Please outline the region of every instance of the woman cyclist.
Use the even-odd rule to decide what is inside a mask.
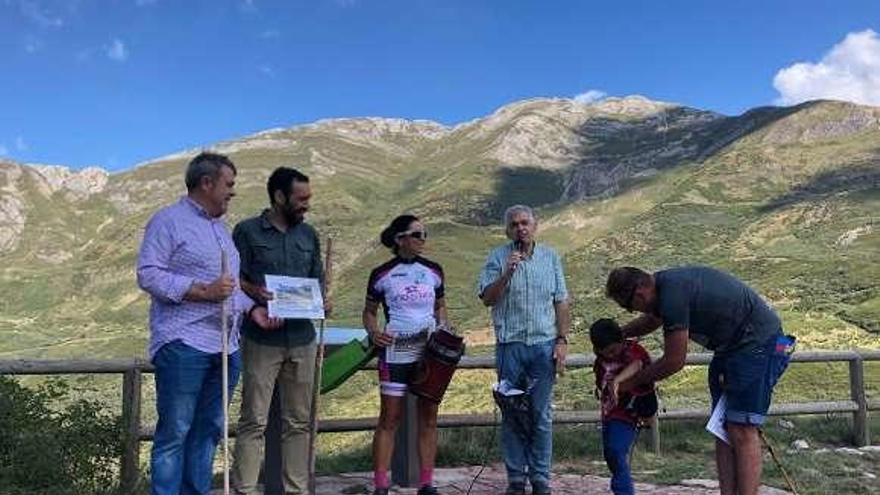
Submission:
[[[373,439],[373,452],[375,495],[387,495],[390,485],[388,471],[393,452],[395,432],[400,420],[408,387],[411,383],[429,335],[440,325],[445,325],[447,317],[444,296],[444,275],[440,265],[421,256],[427,237],[424,225],[414,215],[401,215],[396,218],[382,231],[380,239],[383,245],[391,249],[394,257],[373,270],[369,279],[363,316],[363,323],[373,343],[380,348],[378,365],[380,386],[380,415]],[[418,401],[418,449],[420,461],[420,475],[418,495],[434,495],[438,493],[432,481],[437,441],[436,423],[438,404],[420,397]],[[378,318],[380,304],[384,309],[385,327],[381,328]]]

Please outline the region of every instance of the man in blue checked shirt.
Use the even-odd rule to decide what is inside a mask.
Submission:
[[[264,328],[277,328],[278,324],[269,319],[265,307],[257,306],[241,291],[236,281],[240,263],[239,254],[223,220],[234,192],[236,167],[226,156],[207,152],[197,155],[188,165],[185,177],[187,194],[177,202],[156,212],[147,225],[137,261],[137,283],[151,298],[149,355],[155,369],[157,420],[151,459],[151,495],[207,495],[211,487],[213,457],[222,432],[222,377],[221,302],[229,299],[229,384],[230,395],[236,384],[240,367],[238,325],[244,313],[249,312],[251,319]],[[222,274],[222,251],[228,259],[228,273]]]
[[[507,237],[512,241],[494,249],[489,255],[479,278],[479,296],[485,305],[492,307],[492,316],[496,337],[496,365],[499,379],[529,389],[531,404],[531,435],[520,435],[511,417],[504,417],[502,423],[502,447],[508,478],[507,495],[524,495],[526,480],[530,482],[533,495],[550,495],[550,468],[552,453],[552,413],[550,408],[555,372],[563,373],[570,329],[570,316],[568,298],[562,265],[558,255],[551,247],[535,242],[537,222],[533,211],[529,206],[515,205],[507,209],[504,216]]]

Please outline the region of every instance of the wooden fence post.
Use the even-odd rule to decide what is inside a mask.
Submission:
[[[411,393],[407,393],[404,402],[404,411],[396,435],[392,464],[392,478],[394,483],[402,487],[409,487],[417,485],[419,474],[418,433],[417,397]]]
[[[140,447],[141,397],[142,375],[139,363],[135,362],[132,368],[124,372],[123,378],[122,401],[123,434],[122,445],[122,453],[120,469],[120,485],[125,493],[133,491],[139,479]]]
[[[861,356],[849,361],[850,389],[851,397],[857,408],[853,413],[853,441],[856,446],[860,447],[868,445],[870,441],[868,418],[868,408],[865,389],[864,378],[864,365]]]
[[[648,435],[645,439],[646,446],[654,455],[660,455],[661,451],[660,446],[660,424],[659,417],[655,415],[654,417],[649,420],[647,427],[648,431]]]

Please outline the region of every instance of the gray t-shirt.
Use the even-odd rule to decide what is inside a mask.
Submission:
[[[689,331],[689,338],[710,350],[721,353],[735,350],[752,348],[765,342],[772,336],[781,331],[781,320],[753,289],[729,274],[712,268],[700,266],[690,266],[665,270],[654,274],[658,298],[657,309],[658,315],[663,321],[664,333],[684,328]]]

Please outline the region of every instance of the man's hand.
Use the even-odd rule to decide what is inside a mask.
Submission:
[[[683,327],[679,327],[673,330],[665,332],[663,353],[661,357],[632,376],[623,380],[619,387],[619,393],[629,392],[640,385],[662,380],[674,374],[683,368],[686,362],[689,330]]]
[[[235,281],[230,275],[226,275],[220,277],[208,284],[198,284],[196,287],[197,298],[207,302],[221,302],[229,297],[233,292],[235,288]]]
[[[554,348],[553,357],[556,363],[556,372],[560,375],[565,375],[565,362],[567,354],[567,348],[568,346],[566,342],[562,340],[557,340]]]
[[[263,306],[255,306],[250,313],[250,318],[261,328],[265,330],[278,330],[283,324],[284,320],[281,318],[277,318],[269,317],[267,308]]]
[[[274,294],[265,287],[250,282],[242,278],[241,282],[242,290],[258,304],[265,306],[270,300],[274,299]]]
[[[523,259],[523,254],[518,250],[513,250],[508,257],[505,263],[505,269],[504,271],[508,276],[514,273],[518,265]]]
[[[274,299],[274,292],[270,291],[264,286],[256,286],[254,292],[254,294],[258,297],[254,298],[262,305],[266,305],[270,301]]]

